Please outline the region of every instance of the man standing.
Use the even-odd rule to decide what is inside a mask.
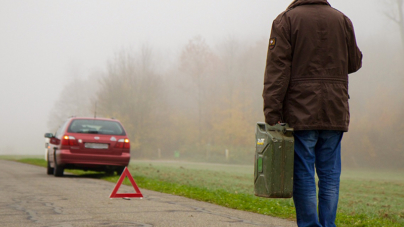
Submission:
[[[298,226],[335,226],[335,221],[338,203],[341,166],[341,140],[344,132],[348,131],[350,116],[348,102],[348,74],[358,71],[362,65],[362,54],[357,46],[352,21],[342,13],[331,7],[327,0],[294,0],[289,7],[274,20],[270,37],[264,83],[263,98],[266,123],[273,125],[279,122],[285,122],[295,129],[294,186],[293,194],[296,210],[297,222]],[[318,186],[319,190],[317,207],[315,171],[319,179]]]

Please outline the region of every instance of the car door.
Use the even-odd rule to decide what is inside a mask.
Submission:
[[[61,127],[59,127],[55,134],[53,138],[50,138],[49,144],[48,153],[49,160],[51,164],[51,167],[54,167],[54,155],[56,151],[60,148],[60,143],[63,136],[63,134],[69,121],[69,120],[65,122],[64,122]]]

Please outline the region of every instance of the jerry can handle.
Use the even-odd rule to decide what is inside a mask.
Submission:
[[[272,126],[266,123],[265,122],[265,127],[266,131],[280,131],[285,132],[285,128],[289,128],[288,127],[287,123],[278,123],[274,125],[272,125]]]
[[[287,123],[278,123],[272,126],[265,123],[265,131],[278,131],[284,133],[293,133],[294,131],[294,129],[289,127]],[[261,122],[261,131],[263,126]]]

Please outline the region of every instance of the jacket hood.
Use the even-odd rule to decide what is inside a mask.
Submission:
[[[289,5],[287,9],[291,9],[301,5],[314,4],[322,4],[331,6],[328,2],[327,0],[296,0],[294,1]]]

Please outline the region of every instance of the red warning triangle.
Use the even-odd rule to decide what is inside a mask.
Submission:
[[[142,198],[143,196],[135,182],[127,167],[126,166],[120,177],[117,183],[110,196],[110,198]],[[136,192],[137,193],[121,193],[117,194],[118,191],[125,177],[128,177],[132,185]]]

